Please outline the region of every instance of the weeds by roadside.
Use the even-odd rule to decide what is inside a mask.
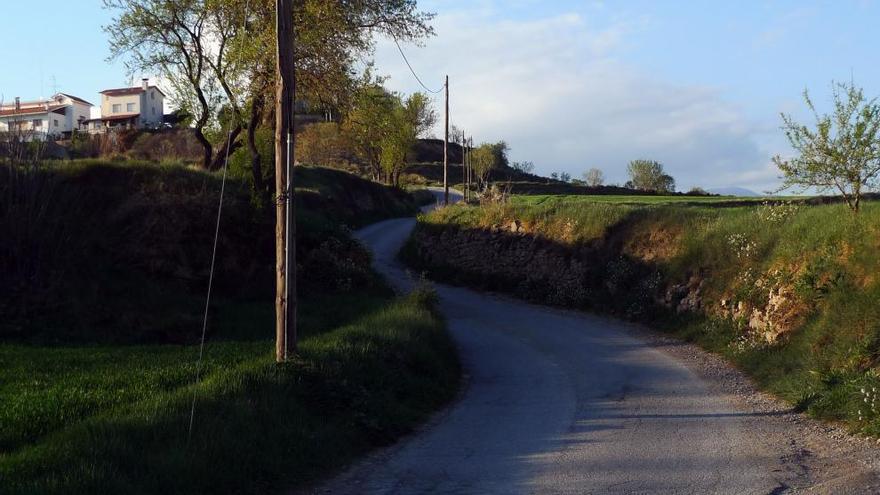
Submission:
[[[840,204],[814,206],[778,201],[731,207],[617,204],[609,201],[526,201],[497,206],[448,208],[422,217],[403,255],[407,261],[437,278],[507,292],[538,302],[610,313],[645,322],[696,342],[729,358],[753,376],[759,384],[819,418],[846,421],[852,430],[880,436],[880,417],[871,409],[880,365],[880,257],[880,203],[866,202],[859,217],[848,215]]]

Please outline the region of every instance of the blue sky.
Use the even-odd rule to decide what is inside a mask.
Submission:
[[[7,0],[0,5],[0,18],[4,19],[4,44],[1,50],[3,69],[0,73],[0,93],[7,102],[18,95],[25,100],[53,94],[53,83],[59,90],[98,104],[98,94],[100,90],[128,85],[129,80],[122,62],[110,63],[106,61],[109,51],[106,37],[101,28],[111,19],[109,13],[101,8],[101,0],[45,0],[38,2]]]
[[[804,115],[799,94],[808,87],[821,105],[827,102],[830,81],[853,78],[871,95],[880,95],[880,32],[876,29],[880,8],[877,1],[640,1],[437,0],[420,2],[424,9],[439,13],[434,23],[438,34],[421,47],[403,46],[414,66],[428,84],[437,86],[448,72],[452,90],[452,122],[469,130],[478,141],[508,140],[514,160],[534,160],[540,172],[567,171],[576,176],[593,165],[603,169],[612,181],[623,181],[626,162],[634,158],[659,159],[678,179],[680,188],[738,185],[763,190],[775,186],[776,172],[770,163],[771,156],[790,152],[779,129],[779,111]],[[30,98],[51,94],[54,79],[58,89],[95,102],[100,89],[128,84],[128,77],[122,63],[107,63],[108,47],[101,26],[110,19],[98,0],[46,0],[38,4],[15,0],[0,7],[5,23],[0,91],[7,100],[15,96]],[[380,41],[375,55],[379,71],[388,75],[391,88],[408,93],[419,89],[391,43]],[[7,41],[19,40],[15,50]]]

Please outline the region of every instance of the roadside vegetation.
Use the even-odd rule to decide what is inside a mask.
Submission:
[[[383,218],[413,214],[417,204],[408,194],[335,170],[304,167],[296,168],[299,234],[301,348],[296,359],[278,366],[274,361],[273,212],[254,200],[249,183],[233,175],[227,186],[202,379],[194,383],[220,176],[175,165],[129,162],[121,164],[97,162],[47,163],[36,168],[0,166],[0,230],[7,241],[0,244],[0,267],[5,275],[0,290],[0,483],[2,493],[263,493],[314,481],[376,446],[386,445],[413,428],[454,395],[458,382],[458,362],[428,288],[399,299],[370,268],[370,255],[349,236],[349,229]],[[187,430],[193,396],[197,397],[192,437]]]
[[[422,217],[414,235],[402,254],[412,265],[444,279],[507,292],[539,302],[614,314],[660,327],[724,355],[752,375],[759,384],[817,417],[846,422],[853,431],[880,437],[880,408],[876,401],[880,380],[880,229],[880,202],[866,191],[877,190],[880,173],[880,104],[852,83],[832,85],[833,114],[819,114],[808,94],[803,96],[816,121],[814,126],[800,124],[783,114],[783,128],[797,155],[774,159],[783,176],[783,188],[839,192],[838,198],[811,198],[766,199],[645,197],[516,197],[475,207],[453,206]],[[628,166],[632,187],[659,191],[674,189],[674,182],[656,161],[636,160]]]
[[[402,255],[415,267],[441,279],[506,292],[538,302],[614,314],[669,331],[728,357],[751,375],[762,386],[817,417],[846,422],[854,431],[880,436],[880,416],[874,397],[880,382],[880,279],[880,202],[863,202],[860,215],[849,214],[845,204],[809,205],[799,201],[755,202],[750,206],[726,206],[712,203],[687,205],[631,201],[574,201],[570,198],[515,198],[508,204],[479,207],[452,206],[421,217],[417,231]]]

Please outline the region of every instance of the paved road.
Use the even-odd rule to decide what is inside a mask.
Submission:
[[[762,415],[738,410],[676,359],[638,338],[626,323],[577,313],[554,310],[460,288],[437,285],[442,309],[462,358],[467,380],[461,399],[430,426],[397,447],[356,466],[321,489],[323,493],[381,494],[436,493],[448,494],[589,493],[771,493],[780,488],[779,452],[772,452],[756,431]],[[358,237],[374,252],[376,268],[399,288],[411,286],[410,277],[394,258],[414,226],[414,219],[397,219],[374,224],[358,232]]]

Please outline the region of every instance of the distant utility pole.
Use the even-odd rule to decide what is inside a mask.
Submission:
[[[277,58],[275,154],[276,209],[276,362],[287,361],[289,350],[296,352],[297,346],[297,309],[295,252],[296,252],[292,168],[293,159],[295,82],[293,20],[292,0],[276,0],[276,52]]]
[[[444,165],[443,169],[444,187],[444,205],[448,206],[449,202],[448,166],[448,153],[449,131],[449,78],[447,74],[445,81],[445,127],[444,150]]]
[[[473,142],[473,138],[469,137],[467,141],[468,145],[468,155],[467,159],[468,167],[468,196],[471,200],[473,196],[472,192],[473,178],[472,154]]]
[[[464,193],[464,200],[467,201],[467,178],[466,155],[466,138],[465,133],[463,130],[461,133],[461,153],[462,175],[462,182],[465,188]]]

